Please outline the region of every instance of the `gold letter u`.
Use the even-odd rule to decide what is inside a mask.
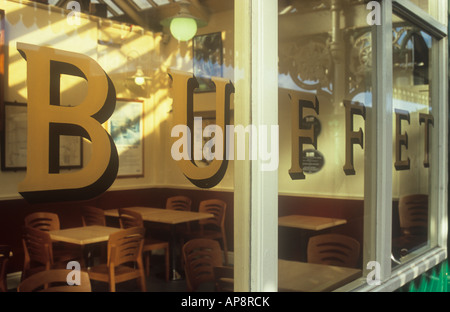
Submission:
[[[225,174],[227,168],[228,162],[226,158],[227,153],[226,149],[227,135],[225,130],[230,120],[230,98],[232,93],[234,93],[234,87],[231,81],[223,78],[213,77],[212,80],[215,84],[216,88],[216,125],[222,129],[223,133],[223,142],[216,142],[216,144],[223,144],[223,153],[222,157],[215,157],[207,167],[198,167],[195,163],[193,159],[182,159],[176,162],[185,176],[196,186],[202,188],[212,188],[220,182]],[[194,119],[193,100],[194,89],[198,87],[198,83],[193,74],[174,70],[170,70],[168,75],[172,78],[173,100],[173,117],[174,125],[185,125],[193,132]],[[194,134],[189,137],[190,141],[188,145],[190,149],[189,155],[194,155],[193,150]],[[177,139],[173,139],[173,143]]]

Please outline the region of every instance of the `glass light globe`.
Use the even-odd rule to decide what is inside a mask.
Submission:
[[[135,79],[135,84],[140,86],[144,84],[145,84],[145,78],[143,77],[137,77],[133,78]]]
[[[197,24],[195,20],[196,19],[185,17],[179,17],[172,19],[172,20],[170,24],[170,30],[172,34],[177,40],[182,41],[187,41],[193,38],[197,31]]]

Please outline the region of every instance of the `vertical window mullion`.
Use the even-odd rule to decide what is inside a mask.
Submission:
[[[260,152],[271,146],[272,125],[278,125],[278,51],[277,47],[278,37],[278,0],[252,0],[252,53],[251,57],[252,65],[252,94],[251,121],[257,132],[257,137],[252,135],[252,140],[258,139],[258,147],[257,160],[252,160],[251,171],[251,227],[250,231],[251,235],[250,245],[251,255],[250,269],[252,282],[250,291],[277,291],[278,287],[278,222],[274,222],[278,217],[278,167],[264,170],[264,161]],[[264,126],[267,131],[267,137],[263,137]]]
[[[392,243],[390,238],[392,231],[392,166],[393,158],[392,141],[393,135],[392,124],[393,86],[393,59],[392,36],[392,1],[388,0],[381,3],[381,25],[377,26],[375,39],[376,59],[375,73],[376,77],[374,106],[376,117],[376,166],[377,170],[376,175],[376,213],[375,254],[376,260],[380,265],[380,277],[382,281],[391,277],[391,249]]]
[[[431,159],[430,168],[432,177],[430,188],[430,206],[432,209],[430,216],[431,220],[430,229],[440,229],[447,228],[447,198],[445,190],[447,189],[447,163],[448,147],[447,139],[444,133],[448,133],[448,108],[446,104],[448,99],[447,90],[447,67],[440,64],[446,64],[447,54],[447,39],[434,40],[433,45],[435,45],[432,62],[439,65],[435,67],[432,78],[437,83],[433,83],[431,93],[431,99],[433,103],[431,112],[434,117],[434,126],[432,130],[431,137],[432,142],[431,147]],[[430,231],[430,243],[434,246],[446,247],[447,241],[446,235],[440,231]]]

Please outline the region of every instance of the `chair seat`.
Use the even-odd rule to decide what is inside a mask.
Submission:
[[[33,275],[37,273],[42,272],[46,270],[46,268],[44,265],[31,263],[31,267],[26,271],[26,276],[23,276],[23,278],[25,278]],[[61,262],[56,262],[52,265],[51,265],[50,269],[66,269],[67,263],[67,261],[59,261]]]
[[[130,266],[124,265],[120,265],[115,267],[115,281],[118,283],[129,280],[134,277],[140,277],[139,271],[134,268]],[[105,264],[101,264],[90,268],[88,271],[90,278],[96,280],[105,282],[109,282],[109,267]]]

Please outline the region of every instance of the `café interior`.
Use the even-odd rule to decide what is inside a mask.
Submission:
[[[253,204],[244,205],[236,199],[245,191],[246,174],[241,164],[249,160],[230,157],[229,143],[220,160],[221,143],[231,142],[235,152],[240,148],[236,129],[243,119],[245,97],[241,87],[248,67],[240,68],[246,21],[237,19],[243,4],[233,0],[19,0],[0,0],[1,148],[0,195],[0,291],[161,291],[245,291],[241,264],[241,240],[252,227],[242,228],[239,222]],[[275,193],[275,217],[267,229],[276,247],[268,253],[278,261],[275,291],[347,291],[368,283],[373,268],[367,265],[379,260],[379,240],[387,241],[388,254],[383,266],[395,271],[435,249],[442,253],[442,227],[435,215],[442,215],[441,192],[435,188],[441,174],[436,168],[442,154],[439,148],[442,106],[433,91],[439,84],[434,78],[442,64],[435,57],[441,39],[427,28],[416,25],[404,14],[391,13],[393,37],[390,70],[392,99],[388,121],[377,119],[381,71],[374,65],[381,59],[374,25],[367,20],[370,11],[363,0],[271,0],[277,7],[276,42],[271,44],[277,50],[275,84],[262,87],[274,90],[278,140],[249,156],[262,157],[272,166],[273,178],[260,192]],[[93,94],[105,94],[103,88],[93,89],[97,67],[104,72],[116,106],[109,116],[97,122],[112,141],[110,156],[117,150],[116,172],[99,186],[97,193],[77,184],[87,171],[111,170],[114,156],[99,163],[94,135],[68,131],[57,133],[57,140],[36,125],[59,122],[38,111],[39,105],[58,106],[67,123],[75,123],[76,107],[94,103]],[[436,0],[408,1],[421,16],[434,16]],[[391,125],[380,150],[390,152],[384,164],[380,159],[379,125]],[[376,201],[381,181],[388,181],[388,205]],[[178,124],[191,125],[192,137],[180,142],[182,133],[173,131]],[[66,67],[42,67],[39,60],[78,67],[78,75]],[[176,19],[194,19],[195,28],[190,35],[189,23],[177,30]],[[271,136],[260,127],[250,134],[260,136],[247,145]],[[53,68],[57,74],[57,104],[52,103],[53,83]],[[71,287],[64,284],[69,273],[80,282]],[[235,125],[235,141],[222,127]],[[379,234],[378,220],[388,220],[383,234]],[[134,252],[124,256],[122,246],[127,244]],[[47,152],[49,141],[56,145],[56,153]],[[78,188],[82,191],[65,193],[64,189]],[[212,179],[201,178],[216,170]],[[32,174],[46,178],[33,181]],[[47,162],[42,171],[38,164]],[[388,207],[380,213],[379,206]]]

